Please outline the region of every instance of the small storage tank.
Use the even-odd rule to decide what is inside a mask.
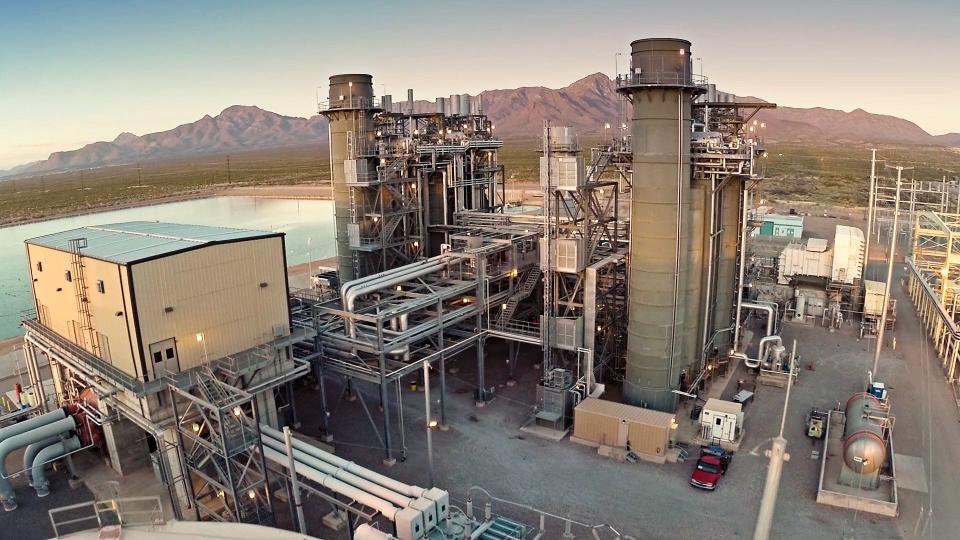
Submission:
[[[468,94],[462,94],[460,97],[460,114],[466,116],[471,114],[471,96]]]
[[[863,475],[869,475],[877,472],[886,460],[886,446],[884,438],[883,427],[869,416],[879,416],[886,417],[887,409],[877,397],[865,392],[852,395],[847,401],[845,409],[846,419],[844,433],[843,456],[845,464],[854,471]]]
[[[449,96],[451,107],[449,114],[452,115],[460,115],[461,113],[460,106],[461,108],[461,95],[457,94]]]

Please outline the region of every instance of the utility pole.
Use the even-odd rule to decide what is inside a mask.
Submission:
[[[141,166],[139,162],[137,164],[137,174],[138,172],[137,181],[137,187],[140,188],[142,187]]]
[[[870,184],[868,200],[869,200],[868,206],[867,225],[864,264],[864,279],[866,279],[866,271],[869,264],[870,256],[871,235],[873,228],[876,181],[875,173],[876,163],[876,157],[877,149],[871,149],[872,154],[871,161]]]
[[[81,185],[80,189],[83,190],[85,190],[84,179],[84,172],[82,169],[80,172],[80,181]]]
[[[228,185],[232,183],[231,169],[230,166],[230,155],[227,155],[226,158],[227,171],[228,179]]]
[[[790,457],[786,450],[786,440],[783,435],[784,431],[792,384],[794,377],[796,345],[796,340],[794,340],[791,355],[789,372],[786,393],[779,434],[773,440],[771,448],[764,453],[770,459],[760,508],[754,533],[753,540],[767,540],[770,533],[784,461],[789,461]]]
[[[875,379],[876,378],[880,354],[882,349],[885,330],[890,299],[893,266],[896,249],[898,233],[898,220],[900,204],[902,171],[906,169],[913,169],[900,166],[893,166],[885,165],[886,168],[897,169],[896,190],[893,221],[892,225],[890,245],[887,264],[887,274],[884,292],[883,308],[881,316],[880,325],[878,331],[872,372]]]

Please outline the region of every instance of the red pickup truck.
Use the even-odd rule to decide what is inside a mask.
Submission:
[[[729,460],[726,456],[720,456],[705,451],[699,458],[690,479],[690,485],[701,489],[710,490],[715,490],[721,478],[726,471]]]

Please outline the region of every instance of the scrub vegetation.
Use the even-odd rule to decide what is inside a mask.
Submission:
[[[0,180],[0,225],[155,200],[195,197],[228,187],[259,185],[286,185],[329,181],[329,168],[325,148],[319,145],[310,145],[163,160]],[[768,154],[761,162],[768,179],[761,184],[758,197],[776,201],[806,201],[841,206],[862,206],[866,205],[870,166],[870,147],[862,145],[817,146],[798,144],[779,143],[768,145]],[[878,174],[892,174],[883,164],[900,163],[915,169],[904,172],[904,179],[933,180],[956,178],[960,173],[960,149],[923,146],[879,146],[878,151]],[[506,170],[508,187],[536,187],[539,174],[539,142],[534,138],[508,140],[499,156]],[[590,146],[597,141],[583,139],[581,145],[588,160]]]

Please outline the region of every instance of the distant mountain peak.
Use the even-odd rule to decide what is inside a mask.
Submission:
[[[326,143],[328,134],[326,118],[319,115],[303,118],[279,115],[254,105],[233,105],[223,109],[215,118],[207,114],[198,120],[165,131],[138,136],[128,132],[121,133],[111,142],[97,142],[72,151],[53,152],[46,160],[20,166],[10,170],[7,174],[34,174],[39,172],[111,165],[153,159],[295,145]],[[548,119],[559,125],[573,126],[583,135],[602,133],[604,125],[617,121],[619,111],[614,82],[605,74],[598,72],[586,76],[560,89],[532,86],[510,89],[487,90],[480,94],[484,111],[496,125],[498,135],[509,137],[529,137],[539,134],[543,120]],[[914,123],[893,116],[870,113],[858,108],[848,112],[820,107],[808,108],[781,107],[759,111],[756,119],[764,121],[767,139],[773,141],[804,141],[816,144],[828,142],[888,142],[953,146],[960,146],[960,133],[933,137]],[[418,108],[433,111],[432,103],[418,102]],[[741,100],[764,101],[758,98],[737,98]]]

